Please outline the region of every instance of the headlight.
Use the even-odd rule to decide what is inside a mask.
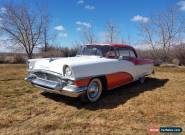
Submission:
[[[70,67],[68,66],[66,66],[64,70],[64,76],[71,76],[72,75],[72,71]]]

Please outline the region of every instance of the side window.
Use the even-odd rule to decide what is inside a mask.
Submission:
[[[119,52],[120,56],[127,57],[131,56],[130,55],[130,51],[127,49],[119,49]]]
[[[130,50],[130,57],[135,58],[136,58],[136,56],[133,50]]]
[[[119,48],[118,51],[119,56],[122,56],[124,58],[130,58],[128,57],[136,58],[136,56],[133,50],[125,48]]]

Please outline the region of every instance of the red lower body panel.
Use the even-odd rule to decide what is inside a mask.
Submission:
[[[119,73],[115,73],[106,75],[107,82],[108,88],[109,90],[120,86],[128,83],[132,81],[133,81],[133,79],[132,75],[126,72],[117,72]]]
[[[126,72],[116,72],[118,73],[114,73],[106,75],[107,85],[107,86],[109,90],[120,86],[128,83],[132,81],[133,81],[133,79],[132,75]],[[74,81],[74,83],[75,85],[80,87],[81,86],[88,86],[89,82],[90,82],[90,78],[85,78],[83,79],[82,79]]]

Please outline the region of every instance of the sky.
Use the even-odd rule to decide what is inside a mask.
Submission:
[[[185,12],[185,1],[173,0],[24,0],[26,1],[20,0],[14,0],[13,2],[17,3],[21,3],[23,2],[34,8],[37,4],[42,7],[47,7],[48,12],[51,17],[50,34],[56,33],[55,43],[61,46],[73,47],[73,43],[81,40],[82,28],[91,28],[94,32],[101,43],[106,30],[106,22],[111,21],[118,26],[120,32],[119,35],[122,38],[126,39],[129,37],[133,46],[135,45],[138,40],[140,40],[140,37],[138,29],[138,22],[148,23],[151,15],[158,12],[166,9],[172,6],[177,5],[182,13],[183,15]],[[3,4],[7,2],[7,0],[0,0],[0,12],[4,11],[3,10]]]

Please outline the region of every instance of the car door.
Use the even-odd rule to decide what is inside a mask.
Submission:
[[[107,82],[109,90],[110,89],[114,89],[112,88],[118,87],[124,84],[128,84],[127,83],[132,81],[133,80],[133,76],[131,71],[130,69],[132,69],[129,67],[133,67],[133,64],[132,63],[128,61],[124,61],[124,63],[122,59],[122,63],[118,58],[118,53],[116,49],[117,48],[111,47],[109,51],[106,53],[106,57],[110,59],[111,59],[111,66],[109,62],[109,64],[110,65],[104,68],[109,69],[110,73],[106,75]]]
[[[133,50],[129,48],[117,48],[117,52],[119,57],[118,59],[119,63],[122,67],[122,69],[126,72],[127,72],[132,75],[134,81],[135,80],[136,80],[141,73],[140,68],[137,68],[140,66],[136,65],[135,61],[137,61],[137,55],[134,50]]]

